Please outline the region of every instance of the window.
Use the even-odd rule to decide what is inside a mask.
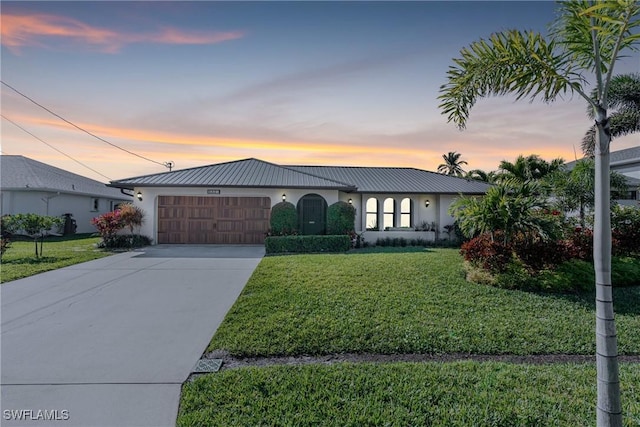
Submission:
[[[98,211],[99,209],[99,198],[92,198],[91,201],[91,211]]]
[[[409,198],[404,198],[401,202],[401,208],[400,206],[401,211],[400,226],[403,227],[411,227],[413,224],[412,213],[413,201]]]
[[[394,226],[395,206],[395,202],[393,198],[388,198],[384,200],[383,211],[383,225],[384,229],[386,229]]]
[[[376,198],[369,198],[366,203],[366,230],[378,230],[378,202]]]

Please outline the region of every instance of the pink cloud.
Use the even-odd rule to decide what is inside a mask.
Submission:
[[[242,31],[217,32],[213,31],[187,31],[174,28],[164,28],[155,32],[139,33],[122,32],[104,28],[95,27],[69,17],[43,14],[28,15],[12,14],[3,14],[1,30],[2,43],[15,53],[19,53],[21,47],[28,46],[36,46],[51,48],[53,39],[69,41],[85,45],[90,49],[108,53],[117,53],[125,45],[145,42],[167,44],[213,44],[241,38],[245,35]]]

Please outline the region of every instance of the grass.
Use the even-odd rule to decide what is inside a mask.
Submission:
[[[4,283],[48,271],[57,269],[71,265],[108,256],[110,252],[96,249],[95,245],[100,241],[100,237],[94,237],[89,233],[59,237],[49,237],[45,239],[43,247],[43,257],[36,259],[33,241],[14,241],[2,257],[2,264],[0,268],[0,282]]]
[[[214,337],[207,350],[225,350],[237,356],[313,355],[347,353],[372,353],[581,354],[594,354],[595,295],[591,293],[559,295],[507,290],[465,282],[461,257],[455,249],[430,249],[401,253],[394,249],[379,253],[367,251],[341,255],[308,255],[264,258]],[[441,363],[344,363],[240,368],[203,376],[184,384],[177,424],[182,427],[220,425],[249,426],[587,426],[595,425],[596,376],[594,363],[561,363],[542,365],[466,361]],[[620,353],[640,354],[640,286],[615,290]],[[624,422],[627,427],[640,425],[640,371],[637,364],[623,363],[620,368]]]
[[[210,343],[208,350],[225,350],[236,356],[320,355],[342,353],[453,353],[530,355],[537,354],[594,354],[595,297],[593,293],[558,295],[507,290],[465,282],[460,254],[454,249],[430,249],[415,253],[362,253],[338,255],[306,255],[264,258],[236,303],[227,316]],[[640,354],[640,286],[614,290],[620,354]]]
[[[595,367],[587,364],[523,365],[488,362],[456,362],[413,364],[409,363],[313,365],[293,367],[242,368],[202,377],[184,385],[177,425],[181,427],[194,426],[449,426],[587,426],[595,425]],[[624,425],[629,427],[640,425],[640,371],[636,365],[621,364],[621,372]]]

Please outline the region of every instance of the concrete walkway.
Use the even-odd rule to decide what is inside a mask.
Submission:
[[[264,253],[264,247],[248,246],[171,246],[161,245],[140,251],[119,254],[1,285],[1,426],[44,425],[77,426],[174,426],[181,388],[217,328],[245,285]]]

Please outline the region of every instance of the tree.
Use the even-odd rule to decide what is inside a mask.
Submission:
[[[34,239],[35,251],[36,258],[41,257],[43,252],[43,243],[45,235],[55,226],[60,226],[62,223],[62,219],[57,217],[49,216],[43,216],[31,213],[25,214],[15,214],[10,217],[10,228],[17,230],[21,230]],[[38,253],[38,238],[40,241],[40,250]]]
[[[445,162],[445,163],[439,165],[437,171],[446,175],[461,177],[463,176],[465,172],[460,165],[467,165],[467,162],[463,160],[460,160],[461,154],[454,152],[449,152],[445,155],[444,153],[442,156]]]
[[[615,64],[623,51],[635,48],[640,38],[635,29],[640,26],[640,4],[633,0],[625,0],[601,2],[593,0],[575,0],[558,3],[559,13],[548,39],[536,32],[513,30],[495,33],[487,40],[481,39],[462,49],[447,73],[447,83],[442,86],[440,96],[442,112],[461,129],[465,128],[469,113],[478,98],[494,95],[515,94],[517,99],[528,98],[550,102],[567,93],[580,95],[588,103],[595,119],[595,208],[594,231],[594,265],[596,280],[596,295],[597,426],[622,426],[616,331],[613,306],[611,278],[611,250],[610,187],[609,183],[611,127],[607,110],[610,104],[609,95]],[[587,93],[587,76],[595,76],[594,97]]]
[[[346,234],[351,234],[355,232],[355,223],[356,209],[349,203],[342,201],[338,201],[328,207],[327,214],[327,234],[333,235]]]
[[[634,73],[615,76],[611,79],[608,97],[609,104],[608,108],[617,110],[610,114],[609,118],[611,138],[622,136],[632,133],[640,132],[640,73]],[[593,125],[583,138],[581,146],[584,154],[589,157],[593,157],[595,148],[595,137],[596,129]],[[588,114],[593,119],[593,109],[589,107]],[[593,93],[592,98],[597,99],[597,93]]]
[[[499,172],[498,179],[515,179],[521,182],[532,180],[539,180],[544,178],[555,171],[560,169],[564,165],[564,160],[560,158],[556,158],[549,163],[537,155],[533,154],[526,157],[519,155],[514,164],[503,159],[499,166]]]
[[[552,176],[551,181],[553,188],[554,196],[560,209],[564,210],[565,212],[578,211],[580,220],[580,224],[582,228],[586,227],[586,213],[595,207],[595,163],[593,159],[583,159],[576,162],[574,168],[570,171],[559,171]],[[609,198],[613,199],[615,194],[627,191],[626,179],[622,174],[612,171],[610,175],[610,186],[612,191]]]
[[[478,169],[473,170],[469,171],[465,174],[465,178],[490,183],[495,183],[497,177],[496,172],[492,171],[486,172],[482,170]]]

